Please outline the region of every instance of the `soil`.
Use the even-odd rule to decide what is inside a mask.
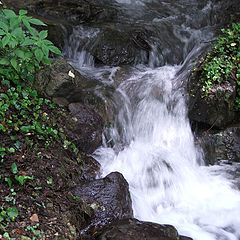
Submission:
[[[72,195],[70,191],[74,186],[78,185],[81,180],[82,171],[84,159],[88,158],[82,154],[77,156],[69,150],[64,149],[63,144],[57,141],[52,143],[46,147],[45,141],[37,139],[35,136],[24,136],[20,135],[15,136],[22,141],[21,149],[14,154],[5,158],[0,164],[0,205],[5,209],[15,206],[19,212],[18,216],[15,221],[0,222],[0,239],[18,239],[22,240],[33,239],[77,239],[78,230],[86,225],[88,218],[91,214],[91,209],[83,202],[78,198]],[[18,167],[18,175],[27,176],[31,176],[34,178],[22,185],[17,182],[13,173],[11,173],[11,165],[15,162]],[[57,124],[61,127],[64,123],[64,117],[60,117],[56,118],[56,116],[63,116],[64,110],[57,110],[58,112],[49,113],[57,119]],[[6,145],[12,141],[8,135],[0,134],[0,142]],[[12,186],[8,185],[5,179],[10,177],[13,182]],[[12,238],[2,237],[6,231]]]

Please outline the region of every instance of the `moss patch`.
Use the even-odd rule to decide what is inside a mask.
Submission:
[[[235,108],[240,111],[240,23],[233,23],[230,27],[226,29],[222,29],[222,34],[217,40],[212,50],[206,57],[202,65],[200,71],[200,78],[202,82],[202,91],[204,92],[203,96],[207,97],[211,97],[211,95],[215,95],[223,93],[226,96],[219,96],[228,99],[227,93],[228,89],[231,85],[235,85],[236,89]]]

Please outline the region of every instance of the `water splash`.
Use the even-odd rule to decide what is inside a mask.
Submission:
[[[95,157],[102,165],[102,174],[105,175],[113,171],[118,171],[122,173],[129,183],[132,197],[135,217],[141,220],[171,224],[175,226],[181,234],[189,236],[196,240],[238,240],[240,236],[240,193],[232,188],[232,183],[219,174],[218,175],[203,165],[202,155],[195,146],[193,137],[187,116],[185,102],[180,84],[182,75],[177,76],[180,66],[165,66],[157,69],[138,72],[119,86],[118,92],[122,93],[125,102],[119,109],[115,124],[115,131],[120,132],[116,139],[116,134],[112,136],[115,147],[111,148],[107,146],[98,149],[95,153]],[[120,143],[124,146],[121,150],[117,147]]]

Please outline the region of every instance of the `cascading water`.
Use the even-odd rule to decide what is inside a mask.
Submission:
[[[178,66],[166,66],[152,70],[147,70],[127,80],[117,90],[125,93],[126,103],[129,107],[124,106],[119,111],[118,121],[125,123],[121,128],[124,129],[122,139],[128,139],[129,143],[120,151],[115,151],[114,148],[102,147],[95,152],[96,159],[101,163],[104,175],[114,171],[120,171],[128,181],[132,198],[135,217],[141,220],[171,224],[175,226],[181,234],[191,237],[196,240],[237,240],[240,236],[240,193],[232,188],[231,183],[219,175],[214,174],[209,168],[202,166],[201,154],[195,146],[193,137],[186,114],[185,100],[181,90],[177,85],[181,80],[177,74]],[[127,117],[127,121],[123,121],[123,116]],[[126,110],[131,111],[124,114]]]
[[[154,12],[151,21],[149,18],[150,14],[138,13],[156,26],[163,26],[159,31],[160,44],[151,43],[153,51],[149,55],[149,67],[140,65],[116,88],[114,103],[116,114],[112,127],[108,132],[104,145],[94,153],[94,157],[102,164],[102,177],[113,171],[120,171],[128,181],[132,198],[135,217],[141,220],[167,224],[171,224],[177,228],[180,234],[192,237],[195,240],[240,240],[240,192],[234,189],[233,183],[225,177],[221,168],[204,166],[204,161],[200,149],[195,146],[194,139],[187,116],[186,100],[184,87],[193,61],[201,52],[204,47],[201,43],[201,39],[212,40],[212,31],[207,27],[209,18],[212,12],[212,2],[205,1],[199,6],[194,0],[189,3],[182,1],[185,5],[186,9],[179,3],[148,1],[137,1],[142,11],[145,2],[149,4],[150,10],[158,3],[168,14],[163,13],[161,18],[158,17],[160,7]],[[109,81],[113,82],[114,75],[120,68],[100,67],[94,67],[92,56],[87,51],[88,38],[96,37],[98,30],[91,30],[84,31],[80,28],[82,34],[74,35],[82,44],[77,44],[72,37],[70,42],[73,51],[67,51],[67,55],[78,69],[84,73],[105,81],[107,70]],[[160,59],[164,59],[169,53],[178,54],[181,46],[182,58],[186,60],[183,64],[169,65],[166,60],[164,66],[153,67],[161,64]],[[116,2],[126,5],[134,5],[134,1],[120,0]],[[169,45],[174,41],[168,37],[172,36],[176,37],[176,46]],[[166,46],[165,53],[157,51],[159,47]],[[164,39],[164,34],[163,29],[169,39]],[[171,28],[173,35],[168,33]],[[181,11],[188,12],[184,15]]]

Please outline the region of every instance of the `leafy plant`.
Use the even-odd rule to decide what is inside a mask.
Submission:
[[[18,15],[13,10],[7,9],[0,9],[0,74],[2,78],[7,79],[16,83],[20,80],[25,81],[33,81],[35,73],[45,64],[50,64],[49,53],[51,52],[60,55],[61,53],[59,49],[54,46],[52,42],[46,39],[48,35],[47,29],[39,32],[32,26],[46,26],[43,22],[37,19],[27,16],[27,10],[20,10]]]
[[[11,170],[14,175],[15,175],[15,179],[20,185],[24,185],[27,181],[32,180],[33,180],[33,177],[32,176],[18,175],[17,176],[18,172],[18,169],[16,163],[13,163],[11,166]]]
[[[15,220],[18,216],[19,213],[18,212],[17,208],[13,207],[12,208],[8,208],[4,209],[5,208],[0,208],[0,222],[7,221],[15,221]]]
[[[236,108],[240,110],[240,23],[233,23],[231,27],[226,29],[222,29],[222,34],[217,40],[213,49],[207,56],[204,63],[201,74],[201,78],[203,82],[203,86],[202,89],[206,96],[207,96],[211,93],[212,89],[215,85],[220,85],[225,83],[229,81],[235,81],[237,88],[237,95],[235,103]]]

